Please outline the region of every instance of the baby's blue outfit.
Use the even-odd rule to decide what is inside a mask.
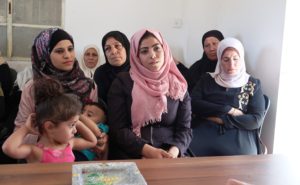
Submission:
[[[81,154],[82,153],[86,156],[89,161],[91,161],[95,159],[96,157],[96,152],[95,154],[92,150],[91,152],[91,149],[84,149],[86,150],[81,150]],[[98,126],[98,127],[102,132],[107,134],[109,130],[109,128],[106,124],[102,123],[100,123],[96,125]]]

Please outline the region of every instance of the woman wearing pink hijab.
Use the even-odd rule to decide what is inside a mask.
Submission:
[[[190,127],[191,117],[191,109],[190,98],[187,91],[187,83],[177,68],[168,45],[159,32],[151,30],[142,29],[134,34],[131,39],[130,60],[131,68],[129,72],[120,73],[111,86],[108,96],[108,115],[110,130],[110,142],[109,159],[155,158],[172,158],[183,157],[190,143],[192,136],[192,132]]]

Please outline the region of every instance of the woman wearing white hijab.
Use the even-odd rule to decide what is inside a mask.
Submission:
[[[99,49],[96,45],[90,44],[91,45],[87,45],[84,49],[80,64],[80,67],[83,71],[86,77],[93,79],[94,74],[96,69],[100,66],[100,54]]]
[[[194,137],[190,146],[195,155],[200,156],[240,155],[254,155],[259,153],[258,142],[258,134],[257,130],[261,127],[263,121],[264,107],[264,99],[260,81],[254,78],[247,73],[244,58],[244,49],[240,41],[234,38],[226,38],[220,42],[217,51],[218,62],[216,67],[215,72],[204,75],[199,81],[193,90],[191,95],[192,101],[192,111],[195,116],[192,123]]]

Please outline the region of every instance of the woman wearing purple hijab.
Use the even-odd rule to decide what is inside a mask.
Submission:
[[[34,83],[35,79],[44,78],[52,78],[59,81],[63,87],[65,93],[69,93],[77,95],[80,98],[81,102],[97,101],[97,87],[91,79],[85,77],[84,73],[80,68],[78,62],[75,57],[75,54],[73,38],[64,30],[57,28],[50,28],[42,31],[35,39],[32,48],[32,53],[31,57],[33,74],[33,79],[27,82],[23,90],[19,106],[19,110],[15,122],[16,129],[20,128],[23,125],[30,114],[35,112],[35,88]],[[33,143],[37,143],[38,135],[28,135],[24,142]]]

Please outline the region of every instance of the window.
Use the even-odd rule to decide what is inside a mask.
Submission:
[[[0,49],[1,55],[9,60],[29,60],[30,58],[32,44],[34,39],[37,35],[40,32],[44,29],[51,27],[63,27],[64,0],[0,0]]]

